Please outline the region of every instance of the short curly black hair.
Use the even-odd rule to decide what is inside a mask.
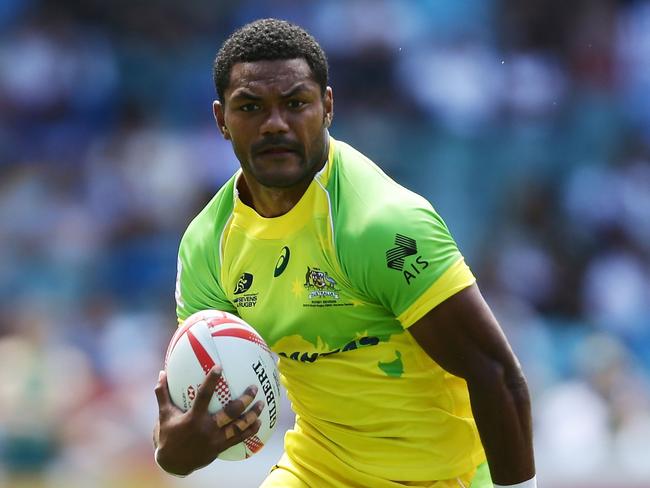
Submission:
[[[239,62],[251,62],[265,60],[278,60],[304,58],[310,67],[315,80],[320,86],[323,95],[328,83],[328,65],[324,51],[315,39],[301,27],[286,21],[272,18],[267,18],[254,21],[245,25],[230,35],[217,54],[213,66],[213,79],[219,100],[224,101],[224,93],[228,86],[233,65]]]

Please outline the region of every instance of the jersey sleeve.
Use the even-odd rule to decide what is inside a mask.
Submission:
[[[210,225],[201,228],[201,220],[194,220],[181,240],[178,257],[177,274],[175,295],[176,301],[176,311],[179,323],[197,311],[208,309],[213,309],[236,313],[235,308],[227,298],[220,282],[219,237],[210,232]]]
[[[360,225],[351,242],[344,244],[345,268],[352,283],[372,301],[378,302],[391,312],[406,329],[436,306],[454,294],[474,283],[475,279],[465,262],[445,223],[425,199],[412,194],[406,199],[394,199],[388,204],[381,206]]]

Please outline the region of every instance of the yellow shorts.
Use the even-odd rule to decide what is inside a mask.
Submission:
[[[453,479],[424,482],[392,481],[378,478],[365,473],[355,472],[354,480],[342,473],[327,472],[327,477],[321,476],[317,473],[308,471],[292,462],[285,454],[271,470],[270,474],[259,488],[408,488],[493,488],[487,463],[483,463],[470,472]]]

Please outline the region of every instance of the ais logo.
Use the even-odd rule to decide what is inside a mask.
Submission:
[[[407,284],[408,284],[420,274],[422,270],[426,269],[430,265],[418,253],[416,240],[400,234],[396,234],[395,239],[395,247],[388,250],[386,254],[387,267],[402,272]],[[405,257],[417,255],[405,269]]]

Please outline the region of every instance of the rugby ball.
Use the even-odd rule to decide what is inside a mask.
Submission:
[[[254,384],[259,388],[252,405],[261,399],[265,404],[260,416],[261,426],[257,434],[222,452],[217,458],[225,460],[243,460],[259,452],[274,432],[277,422],[280,399],[280,384],[275,359],[266,343],[254,329],[239,317],[226,312],[214,310],[205,310],[196,313],[187,318],[175,332],[169,344],[165,358],[165,366],[169,391],[173,403],[185,412],[191,407],[199,387],[210,369],[216,364],[222,367],[222,374],[209,405],[208,411],[213,414],[220,410],[230,401],[242,395],[247,387]]]

